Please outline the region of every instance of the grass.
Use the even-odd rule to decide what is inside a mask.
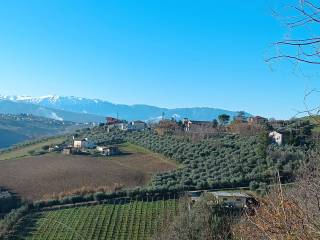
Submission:
[[[20,228],[20,232],[16,236],[17,239],[66,239],[79,239],[94,240],[117,239],[148,239],[162,228],[165,222],[172,218],[176,215],[178,207],[178,200],[174,199],[148,200],[134,200],[130,201],[126,200],[115,200],[118,201],[94,206],[75,207],[67,209],[54,210],[31,214],[25,220],[30,226]],[[33,223],[31,227],[29,223]]]
[[[178,168],[182,166],[182,164],[177,163],[175,160],[169,159],[163,155],[158,153],[156,153],[141,146],[136,145],[128,142],[125,143],[120,145],[120,150],[126,153],[139,153],[149,155],[151,155],[156,158],[166,163],[173,164]]]
[[[24,146],[20,146],[16,148],[5,151],[0,153],[0,160],[6,160],[20,158],[28,156],[31,156],[30,151],[40,150],[43,146],[48,145],[54,145],[59,144],[65,140],[65,138],[64,136],[60,136],[60,137],[51,138],[44,140],[40,142],[36,142],[36,143]]]

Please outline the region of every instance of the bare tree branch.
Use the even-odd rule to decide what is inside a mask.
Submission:
[[[320,28],[320,7],[319,2],[311,0],[303,0],[299,1],[297,0],[297,4],[290,5],[285,7],[286,12],[291,12],[289,16],[280,17],[285,24],[289,29],[292,36],[288,39],[283,39],[285,40],[275,42],[273,46],[276,46],[279,51],[277,55],[267,58],[265,62],[270,62],[277,59],[288,59],[293,60],[298,63],[303,63],[316,65],[320,65],[320,37],[318,33],[313,36],[314,34],[307,31],[310,27],[311,32],[314,28]],[[301,34],[303,34],[307,37],[301,38]],[[277,16],[282,16],[278,12]]]

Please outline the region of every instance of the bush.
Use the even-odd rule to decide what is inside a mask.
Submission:
[[[0,215],[3,214],[10,212],[13,209],[18,207],[21,203],[20,199],[14,195],[12,194],[8,191],[4,191],[0,189]]]
[[[7,236],[19,219],[29,212],[29,205],[24,205],[20,207],[20,208],[12,210],[11,212],[4,217],[5,218],[0,221],[0,239],[4,239],[6,235]]]

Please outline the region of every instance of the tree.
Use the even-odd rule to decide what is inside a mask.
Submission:
[[[297,183],[288,188],[283,188],[279,174],[277,181],[265,198],[259,200],[259,206],[252,209],[252,214],[246,214],[246,218],[239,222],[234,229],[235,235],[241,239],[298,239],[311,240],[320,239],[320,223],[319,219],[320,213],[319,201],[320,197],[320,189],[319,152],[314,152],[310,154],[308,163],[304,166],[297,178]]]
[[[230,118],[230,116],[226,114],[222,114],[218,116],[218,120],[221,125],[225,125],[229,122]]]
[[[232,239],[232,224],[237,221],[239,214],[237,210],[227,208],[215,203],[216,201],[213,196],[205,195],[197,202],[192,205],[187,198],[181,202],[178,216],[173,221],[169,221],[165,224],[165,228],[158,232],[156,234],[152,239],[156,240],[210,240],[214,239],[219,240],[225,240]]]
[[[319,32],[317,31],[320,25],[320,3],[316,0],[299,0],[301,1],[294,0],[294,4],[287,5],[282,9],[287,13],[282,15],[281,10],[275,11],[275,15],[287,26],[290,32],[289,37],[274,43],[278,53],[265,61],[269,62],[274,60],[283,58],[293,60],[294,62],[298,62],[312,64],[320,64],[320,39]]]
[[[212,122],[212,126],[213,128],[217,128],[218,124],[218,122],[215,118]]]
[[[234,118],[234,120],[237,120],[243,122],[246,120],[245,112],[244,111],[241,111],[237,112],[237,114]]]
[[[265,158],[267,154],[267,148],[270,142],[270,140],[267,132],[263,131],[265,132],[261,132],[258,136],[258,142],[257,153],[260,157]]]

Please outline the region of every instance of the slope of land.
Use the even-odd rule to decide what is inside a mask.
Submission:
[[[107,187],[111,188],[115,186],[132,187],[145,185],[150,181],[152,174],[175,169],[175,164],[164,159],[157,155],[147,152],[136,150],[131,146],[124,146],[122,150],[127,154],[111,157],[98,157],[71,155],[63,155],[59,153],[55,153],[10,160],[0,161],[0,182],[2,186],[9,189],[14,192],[18,193],[21,197],[28,199],[36,200],[46,196],[63,192],[67,192],[84,187],[92,188],[103,187]],[[14,151],[4,156],[9,157],[17,153]],[[18,154],[22,155],[25,150],[20,149]]]
[[[25,218],[26,225],[20,231],[17,237],[19,239],[80,239],[100,240],[111,239],[147,239],[162,228],[164,223],[173,217],[177,212],[178,201],[174,199],[165,200],[157,199],[147,199],[143,200],[114,200],[109,203],[95,206],[76,207],[68,209],[56,210],[35,213],[30,215]]]
[[[36,116],[23,114],[17,115],[4,114],[0,114],[0,133],[1,137],[0,142],[0,148],[5,148],[18,143],[29,140],[34,139],[56,135],[68,132],[74,130],[78,126],[74,124],[76,123],[60,121]]]
[[[29,139],[28,136],[27,136],[16,131],[14,131],[6,129],[0,129],[0,134],[1,138],[0,139],[0,149],[2,148],[6,148],[18,143],[26,141]]]
[[[221,136],[208,138],[193,142],[185,138],[180,138],[168,135],[164,136],[160,136],[151,131],[145,131],[143,132],[133,132],[126,135],[127,140],[147,148],[155,152],[161,153],[165,156],[178,162],[183,164],[183,167],[173,171],[156,175],[153,179],[153,185],[158,186],[192,188],[204,189],[211,188],[237,187],[248,186],[252,184],[267,183],[274,178],[276,172],[279,172],[284,181],[290,179],[304,157],[305,148],[288,145],[279,146],[273,144],[268,146],[262,142],[260,138],[256,136],[245,137],[232,134],[226,134]]]
[[[40,106],[36,104],[21,102],[17,102],[9,100],[4,100],[0,98],[0,113],[5,114],[31,114],[37,116],[58,120],[68,121],[81,123],[96,122],[104,122],[105,117],[81,112],[75,112],[58,109],[49,108],[49,107]]]
[[[193,141],[186,137],[167,134],[162,136],[151,130],[147,130],[140,132],[113,132],[107,133],[101,126],[90,133],[90,138],[98,142],[109,142],[112,140],[130,142],[148,149],[153,152],[158,153],[182,165],[176,170],[153,175],[152,183],[154,187],[191,189],[226,188],[256,186],[264,186],[274,179],[275,174],[279,172],[283,181],[287,182],[292,180],[294,172],[305,158],[305,151],[309,148],[306,146],[297,146],[286,144],[279,146],[275,144],[269,144],[266,133],[262,135],[244,136],[237,134],[226,133]]]
[[[39,140],[28,143],[22,144],[10,149],[1,151],[0,154],[0,161],[3,160],[7,160],[31,156],[33,152],[40,151],[41,151],[42,147],[46,146],[59,144],[66,140],[66,136],[56,136],[58,137],[53,137]]]

